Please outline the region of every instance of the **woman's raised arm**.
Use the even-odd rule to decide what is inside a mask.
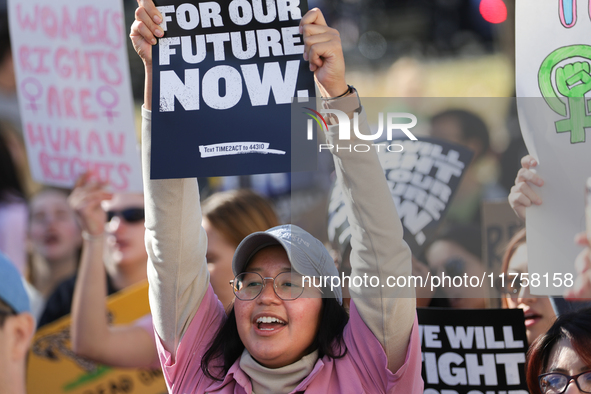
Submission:
[[[84,241],[82,254],[74,291],[71,316],[72,320],[71,334],[73,350],[79,355],[110,366],[121,367],[150,367],[158,360],[153,335],[141,327],[133,325],[117,326],[110,326],[107,319],[107,309],[106,305],[107,289],[105,268],[103,258],[106,236],[105,232],[106,214],[101,207],[101,201],[111,199],[112,194],[105,191],[102,184],[89,182],[90,172],[81,176],[69,198],[69,202],[76,214],[82,229]]]
[[[161,20],[161,15],[151,0],[139,0],[136,12],[136,19],[132,26],[130,35],[135,49],[144,62],[146,74],[142,128],[142,163],[146,216],[145,220],[146,232],[145,240],[149,259],[148,264],[149,296],[155,330],[162,341],[164,348],[174,356],[181,338],[190,323],[204,296],[209,284],[209,275],[205,258],[207,241],[205,232],[201,226],[202,216],[199,201],[198,185],[195,178],[156,180],[150,180],[151,129],[152,63],[151,51],[157,37],[164,35],[158,24]]]
[[[352,236],[351,241],[352,249],[351,256],[352,276],[378,276],[382,283],[376,288],[369,287],[350,288],[356,309],[363,320],[385,349],[388,360],[388,368],[395,373],[404,363],[415,318],[415,299],[414,289],[393,289],[381,286],[388,276],[411,275],[412,270],[410,250],[403,239],[403,229],[375,150],[366,153],[356,152],[352,149],[335,149],[339,145],[344,145],[338,139],[338,125],[329,126],[327,138],[332,145],[337,175],[343,189]],[[337,97],[349,89],[345,81],[345,67],[339,34],[336,30],[328,27],[319,9],[313,9],[302,18],[301,24],[305,42],[304,58],[310,61],[310,68],[314,73],[323,97]],[[335,109],[340,109],[352,116],[358,102],[357,96],[354,92],[343,99],[327,101],[327,105]],[[364,110],[359,117],[359,128],[362,133],[370,134]],[[345,142],[346,147],[363,142],[354,138]]]

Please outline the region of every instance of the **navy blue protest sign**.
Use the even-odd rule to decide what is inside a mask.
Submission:
[[[156,3],[163,17],[162,27],[165,33],[153,50],[152,147],[151,175],[153,179],[205,176],[221,176],[281,172],[291,171],[291,127],[290,118],[292,97],[314,97],[314,81],[307,62],[303,60],[303,39],[299,32],[299,22],[307,10],[307,0],[233,0],[199,1],[157,0]]]
[[[425,246],[433,237],[449,206],[473,155],[472,151],[465,147],[442,140],[430,138],[421,138],[417,141],[407,140],[394,140],[390,142],[391,149],[382,148],[377,152],[404,229],[404,239],[415,256],[419,255]],[[342,192],[337,184],[332,190],[328,211],[328,238],[341,253],[346,250],[350,237],[349,224],[347,220]]]
[[[422,374],[425,386],[424,394],[528,394],[525,377],[525,366],[527,346],[523,309],[498,309],[466,310],[443,308],[417,308],[423,365]]]

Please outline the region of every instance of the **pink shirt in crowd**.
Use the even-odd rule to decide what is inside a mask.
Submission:
[[[343,358],[333,359],[326,356],[317,361],[312,371],[296,388],[293,392],[324,393],[423,393],[423,382],[421,376],[421,352],[418,334],[418,323],[415,319],[405,361],[396,374],[387,369],[387,357],[379,341],[362,320],[352,300],[350,310],[350,319],[344,330],[343,338],[347,348],[347,353]],[[165,350],[161,342],[157,338],[157,346],[166,381],[171,393],[184,394],[218,393],[223,394],[250,394],[252,390],[250,379],[240,368],[238,359],[232,366],[222,382],[214,381],[205,376],[200,367],[201,360],[225,318],[225,312],[210,285],[197,311],[178,346],[176,363],[171,360],[171,354]]]

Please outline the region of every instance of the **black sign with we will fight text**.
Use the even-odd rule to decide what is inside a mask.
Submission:
[[[422,372],[425,387],[424,394],[528,394],[525,378],[525,365],[527,346],[523,311],[519,309],[498,309],[466,310],[443,308],[417,308],[423,365]]]

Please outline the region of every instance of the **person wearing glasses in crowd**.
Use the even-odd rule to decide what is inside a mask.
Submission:
[[[587,308],[575,312],[571,312],[560,315],[548,331],[534,342],[528,353],[526,368],[527,384],[531,394],[556,394],[591,393],[591,309]]]
[[[35,322],[30,309],[29,300],[23,284],[23,279],[13,263],[5,255],[0,252],[0,393],[13,394],[25,394],[26,362],[28,352],[35,329]]]
[[[338,274],[332,258],[321,242],[297,226],[285,225],[247,236],[237,248],[233,260],[235,301],[228,315],[212,290],[206,265],[206,236],[203,230],[198,187],[195,179],[150,180],[152,46],[163,33],[159,26],[162,16],[150,0],[140,0],[130,35],[135,48],[146,66],[146,79],[142,134],[142,155],[146,210],[146,242],[149,258],[150,301],[163,373],[171,393],[290,393],[390,392],[423,393],[423,386],[420,371],[421,357],[413,289],[350,288],[353,297],[349,317],[342,306],[342,288],[317,288],[303,285],[301,276],[332,276]],[[375,151],[361,154],[340,150],[335,156],[336,173],[345,193],[352,233],[351,275],[411,275],[411,252],[402,239],[403,230]],[[324,97],[348,96],[343,99],[327,100],[327,104],[352,115],[360,107],[356,91],[345,84],[343,56],[338,32],[328,27],[320,10],[314,8],[302,17],[300,24],[305,46],[304,55]],[[336,145],[337,128],[333,124],[327,134],[330,142]],[[365,113],[361,110],[360,129],[369,134]]]

